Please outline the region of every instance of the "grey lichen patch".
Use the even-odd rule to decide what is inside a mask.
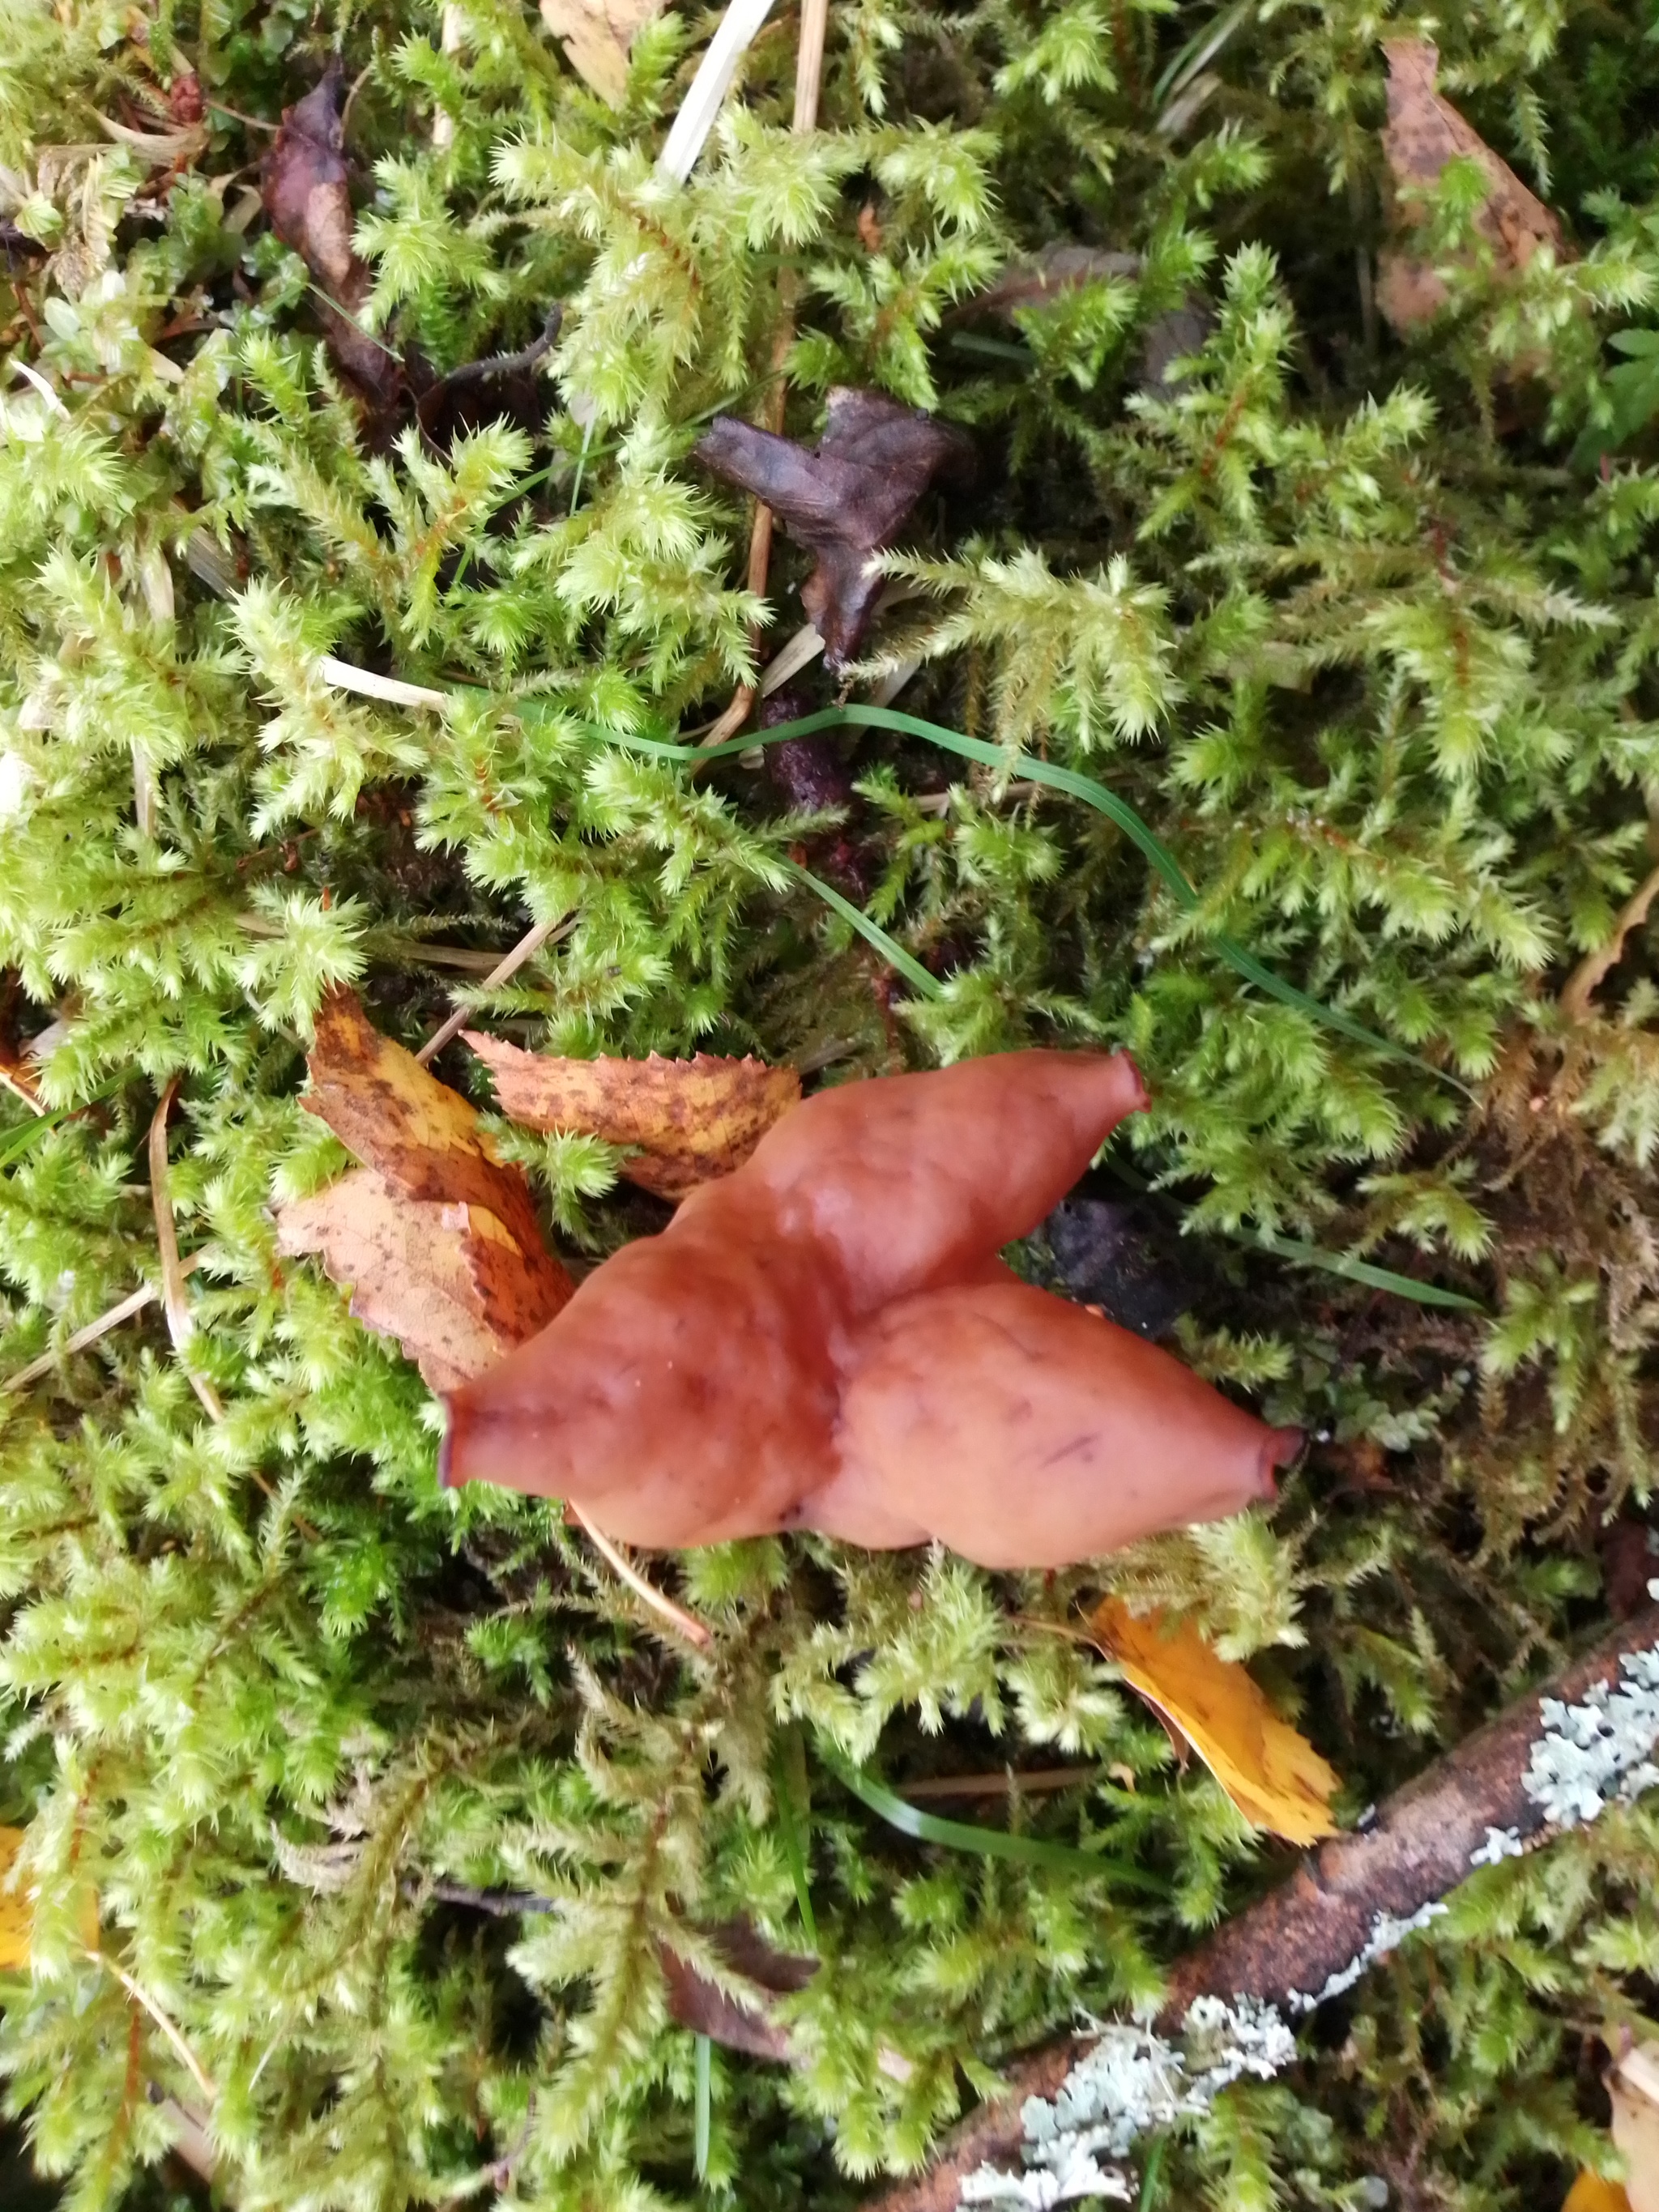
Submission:
[[[1472,1868],[1497,1865],[1504,1859],[1522,1856],[1524,1848],[1516,1829],[1489,1826],[1483,1843],[1470,1854],[1469,1863]]]
[[[1221,2091],[1246,2075],[1266,2080],[1295,2057],[1295,2037],[1275,2007],[1254,1999],[1197,1998],[1185,2017],[1182,2050],[1151,2031],[1120,2025],[1105,2026],[1051,2100],[1030,2099],[1022,2110],[1026,2166],[1017,2173],[984,2165],[962,2184],[961,2204],[992,2207],[994,2212],[1038,2212],[1087,2197],[1127,2201],[1132,2193],[1128,2179],[1116,2166],[1142,2135],[1206,2110]]]
[[[1613,1799],[1631,1799],[1659,1780],[1651,1754],[1659,1738],[1659,1648],[1620,1656],[1621,1680],[1617,1686],[1597,1684],[1581,1704],[1571,1705],[1546,1697],[1540,1706],[1546,1733],[1533,1746],[1523,1787],[1550,1826],[1569,1828],[1595,1819]]]

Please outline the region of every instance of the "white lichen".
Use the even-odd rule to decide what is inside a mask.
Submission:
[[[1283,2009],[1255,1998],[1200,1997],[1188,2010],[1181,2049],[1146,2028],[1103,2025],[1052,2100],[1031,2098],[1023,2108],[1024,2165],[1015,2171],[983,2165],[962,2183],[959,2203],[994,2212],[1046,2212],[1088,2197],[1127,2203],[1133,2192],[1121,2163],[1142,2136],[1203,2112],[1224,2089],[1246,2075],[1268,2079],[1295,2057],[1295,2038],[1285,2015],[1302,2016],[1356,1984],[1370,1966],[1449,1909],[1432,1899],[1407,1917],[1377,1912],[1361,1950],[1316,1993],[1289,1992]],[[1659,1649],[1621,1656],[1619,1684],[1597,1686],[1577,1706],[1547,1698],[1540,1705],[1545,1733],[1532,1747],[1523,1787],[1550,1826],[1571,1827],[1595,1818],[1610,1801],[1632,1798],[1659,1780],[1652,1756],[1659,1740]],[[1471,1866],[1494,1865],[1522,1852],[1518,1832],[1488,1826],[1485,1841],[1470,1854]]]
[[[1619,1685],[1597,1684],[1581,1704],[1570,1706],[1558,1699],[1544,1698],[1540,1707],[1546,1733],[1532,1747],[1523,1787],[1550,1826],[1570,1828],[1595,1819],[1613,1799],[1627,1800],[1659,1781],[1659,1771],[1650,1756],[1659,1738],[1659,1649],[1621,1656]]]
[[[1293,2014],[1307,2014],[1355,1985],[1373,1964],[1394,1950],[1410,1935],[1420,1930],[1449,1909],[1443,1902],[1431,1900],[1404,1918],[1384,1911],[1376,1913],[1364,1944],[1346,1965],[1333,1972],[1316,1993],[1290,1991],[1285,2002]]]
[[[1253,1999],[1195,1999],[1183,2021],[1183,2050],[1150,2031],[1121,2025],[1103,2026],[1052,2100],[1030,2098],[1022,2109],[1026,2166],[1015,2173],[984,2165],[962,2184],[961,2205],[992,2207],[992,2212],[1051,2212],[1051,2208],[1088,2197],[1128,2199],[1128,2179],[1109,2162],[1123,2159],[1140,2136],[1206,2110],[1221,2091],[1246,2075],[1269,2079],[1295,2057],[1295,2037],[1274,2006]]]
[[[1523,1847],[1517,1831],[1511,1828],[1500,1828],[1488,1826],[1485,1841],[1469,1855],[1470,1867],[1495,1866],[1506,1859],[1523,1856]]]

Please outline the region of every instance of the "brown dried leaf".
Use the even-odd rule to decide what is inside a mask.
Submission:
[[[1435,91],[1438,52],[1429,40],[1403,38],[1384,43],[1389,65],[1388,119],[1382,143],[1403,212],[1411,216],[1453,159],[1474,158],[1489,179],[1489,196],[1475,225],[1504,270],[1524,270],[1538,246],[1547,242],[1559,254],[1565,245],[1557,219],[1451,105]],[[1384,314],[1397,330],[1409,329],[1437,314],[1449,298],[1447,285],[1431,266],[1401,254],[1384,254],[1379,264],[1378,301]]]
[[[699,441],[696,452],[708,467],[762,500],[817,563],[801,591],[803,606],[824,641],[826,665],[834,670],[853,657],[868,629],[883,582],[870,557],[892,544],[931,483],[942,476],[966,477],[974,466],[974,447],[964,432],[873,392],[842,387],[830,392],[826,428],[816,451],[733,417],[718,417]]]
[[[549,30],[562,42],[567,59],[584,81],[613,106],[620,106],[624,97],[629,52],[634,36],[642,25],[661,13],[666,0],[540,0],[540,13]]]
[[[372,276],[352,246],[354,219],[349,194],[350,169],[343,152],[343,72],[337,58],[309,94],[283,112],[283,122],[264,164],[261,179],[263,204],[276,236],[302,257],[323,299],[319,304],[328,349],[340,368],[380,406],[390,404],[401,386],[402,370],[394,357],[354,320],[369,296]]]
[[[530,1053],[485,1035],[465,1031],[465,1041],[491,1070],[502,1111],[516,1121],[538,1129],[579,1131],[639,1150],[622,1170],[632,1182],[659,1196],[676,1200],[702,1183],[730,1173],[743,1164],[769,1128],[800,1100],[800,1080],[795,1068],[702,1054],[690,1060],[565,1059]]]
[[[318,1015],[310,1092],[303,1100],[367,1165],[324,1193],[282,1209],[278,1247],[284,1254],[318,1253],[332,1279],[353,1285],[352,1310],[378,1333],[396,1335],[434,1389],[447,1389],[477,1375],[550,1322],[573,1294],[570,1279],[544,1244],[527,1184],[520,1171],[496,1158],[470,1104],[425,1072],[409,1053],[374,1030],[353,994],[332,993]]]

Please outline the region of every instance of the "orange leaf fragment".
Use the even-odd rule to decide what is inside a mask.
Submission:
[[[1254,1824],[1297,1844],[1309,1844],[1336,1832],[1328,1808],[1340,1778],[1305,1739],[1275,1714],[1265,1695],[1243,1666],[1222,1659],[1189,1621],[1170,1626],[1160,1612],[1136,1619],[1119,1600],[1107,1599],[1090,1621],[1091,1634],[1132,1686],[1186,1737],[1242,1814]]]
[[[612,106],[620,106],[624,100],[630,47],[636,31],[661,12],[665,0],[540,0],[540,13],[548,29],[562,41],[568,64],[586,83]]]
[[[702,1183],[730,1174],[746,1162],[766,1132],[800,1100],[800,1077],[792,1066],[770,1066],[759,1060],[698,1054],[691,1060],[601,1058],[579,1060],[531,1053],[486,1035],[468,1031],[465,1040],[492,1072],[502,1111],[517,1122],[540,1130],[578,1131],[638,1150],[622,1170],[632,1182],[659,1196],[676,1200]]]
[[[1562,2212],[1632,2212],[1631,2201],[1623,2187],[1585,2168],[1579,2173],[1564,2202]]]
[[[278,1248],[284,1255],[318,1254],[332,1280],[353,1285],[352,1311],[372,1329],[397,1338],[433,1389],[448,1389],[476,1375],[547,1324],[568,1300],[574,1287],[543,1240],[528,1185],[520,1171],[497,1158],[470,1103],[434,1078],[399,1046],[374,1030],[351,992],[333,992],[319,1012],[310,1066],[312,1089],[301,1103],[326,1123],[365,1165],[326,1190],[281,1209]]]
[[[1384,42],[1389,67],[1388,122],[1382,136],[1383,149],[1404,212],[1425,198],[1451,161],[1465,157],[1478,161],[1488,180],[1488,197],[1475,224],[1504,269],[1522,270],[1539,246],[1547,243],[1559,254],[1565,243],[1558,220],[1435,88],[1439,55],[1431,41],[1407,38]],[[1449,298],[1448,286],[1432,266],[1396,252],[1381,257],[1377,301],[1395,328],[1407,330],[1434,317]]]

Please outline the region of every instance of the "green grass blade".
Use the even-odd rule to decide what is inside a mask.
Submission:
[[[780,1739],[775,1768],[775,1790],[778,1805],[780,1832],[805,1935],[815,1951],[819,1944],[811,1893],[808,1852],[809,1790],[804,1746],[799,1729],[792,1728]]]
[[[1425,1304],[1490,1316],[1488,1309],[1477,1300],[1464,1294],[1396,1273],[1348,1255],[1331,1253],[1310,1244],[1260,1229],[1246,1238],[1272,1254],[1294,1264],[1316,1267],[1369,1286]]]
[[[712,2046],[709,2036],[699,2033],[696,2039],[694,2130],[694,2166],[699,2182],[707,2179],[711,2138],[712,2076]]]
[[[799,864],[789,861],[790,871],[872,945],[922,996],[939,997],[943,986],[925,967],[852,902]]]
[[[1186,913],[1198,913],[1200,896],[1174,854],[1133,808],[1091,776],[1020,753],[1011,757],[1001,747],[895,709],[870,705],[831,708],[713,746],[700,747],[621,732],[586,721],[577,725],[592,735],[658,757],[689,763],[705,762],[832,727],[871,726],[917,737],[967,759],[1006,770],[1073,796],[1111,820],[1141,853]],[[1285,1006],[1359,1043],[1408,1063],[1470,1097],[1474,1095],[1459,1078],[1287,982],[1224,933],[1212,933],[1208,942],[1243,979]],[[802,870],[803,878],[848,920],[860,912]],[[936,996],[939,987],[914,963],[900,969],[916,987]],[[868,938],[877,927],[861,915],[854,924]],[[886,951],[890,939],[870,937]]]
[[[32,1150],[50,1131],[90,1107],[111,1098],[134,1079],[129,1072],[110,1080],[83,1100],[52,1109],[28,1121],[0,1145],[0,1170],[9,1167]]]
[[[977,1855],[1097,1878],[1102,1876],[1158,1894],[1167,1894],[1167,1883],[1138,1868],[1126,1866],[1116,1859],[1027,1836],[961,1823],[924,1812],[820,1744],[819,1757],[847,1790],[892,1827],[914,1839]]]

